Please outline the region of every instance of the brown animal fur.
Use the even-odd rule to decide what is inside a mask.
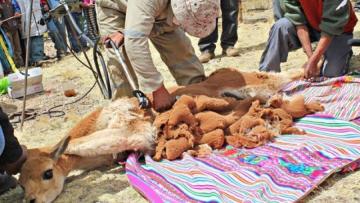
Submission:
[[[194,104],[188,96],[184,99],[180,98],[178,102],[174,105],[173,109],[158,116],[157,122],[156,126],[162,126],[158,131],[158,143],[154,159],[158,160],[169,157],[173,160],[181,156],[178,149],[190,150],[190,154],[196,154],[196,147],[201,144],[206,144],[215,149],[221,148],[226,140],[227,143],[236,147],[242,147],[253,148],[264,144],[272,140],[275,136],[283,134],[292,133],[302,134],[305,132],[293,127],[293,116],[303,116],[311,113],[304,101],[304,97],[297,97],[290,101],[284,100],[280,97],[276,95],[268,101],[268,107],[262,106],[259,100],[254,100],[249,108],[250,100],[239,102],[234,101],[227,98],[213,98],[206,96],[194,96],[196,107],[192,105],[190,110],[188,103]],[[181,147],[174,151],[168,150],[167,142],[175,146],[178,140]],[[314,106],[312,110],[322,110],[321,105],[310,102],[309,106]],[[183,105],[181,101],[187,101]],[[259,74],[259,77],[266,77]],[[233,109],[229,110],[230,105]],[[293,108],[290,108],[291,104]]]
[[[138,150],[147,153],[152,153],[155,140],[155,128],[151,126],[152,121],[148,118],[146,113],[138,108],[136,103],[129,99],[119,99],[106,107],[97,109],[79,122],[74,128],[70,130],[67,136],[54,147],[35,148],[28,151],[28,158],[22,167],[19,181],[25,190],[25,198],[28,200],[34,200],[37,202],[51,202],[59,195],[62,190],[64,182],[70,171],[77,169],[82,169],[86,170],[113,164],[113,158],[112,154],[127,150]],[[50,170],[54,176],[49,179],[44,179],[44,173]]]

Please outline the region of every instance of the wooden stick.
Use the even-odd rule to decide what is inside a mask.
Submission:
[[[25,87],[24,92],[23,103],[22,112],[20,129],[22,130],[25,118],[26,103],[27,95],[27,88],[28,72],[29,54],[30,49],[31,35],[30,37],[31,29],[32,10],[33,6],[33,0],[30,1],[30,6],[27,12],[28,14],[26,21],[25,19],[25,25],[27,25],[27,37],[26,49],[25,68]],[[27,21],[29,23],[27,24],[26,23]]]

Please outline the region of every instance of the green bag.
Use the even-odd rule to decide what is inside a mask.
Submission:
[[[7,90],[10,84],[10,82],[8,78],[7,77],[3,77],[5,78],[0,79],[0,95],[8,93],[7,92]]]

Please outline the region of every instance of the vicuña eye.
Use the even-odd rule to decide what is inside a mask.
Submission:
[[[44,180],[48,180],[53,178],[53,170],[51,169],[48,170],[43,173],[43,178]]]

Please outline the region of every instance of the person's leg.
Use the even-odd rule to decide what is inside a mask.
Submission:
[[[42,60],[43,60],[44,56],[44,44],[43,37],[42,35],[40,36],[35,36],[31,37],[30,50],[30,63],[36,65],[40,65],[36,63]]]
[[[119,11],[120,9],[116,3],[109,1],[105,5],[104,1],[100,1],[104,4],[100,4],[98,0],[96,3],[98,15],[97,21],[98,21],[100,36],[105,36],[113,33],[124,28],[125,22],[125,14]],[[107,66],[110,73],[115,91],[113,98],[128,96],[132,96],[132,90],[125,76],[122,71],[120,63],[119,63],[114,51],[111,49],[104,49],[107,57]],[[131,69],[133,78],[136,79],[135,75]],[[128,63],[128,67],[131,68],[131,65]]]
[[[194,48],[192,47],[190,39],[185,35],[184,31],[178,28],[172,32],[168,32],[151,38],[150,39],[156,48],[159,52],[163,61],[168,67],[171,73],[174,77],[178,85],[185,85],[202,81],[205,77],[204,70],[202,65],[199,60],[195,54]]]
[[[276,21],[282,18],[284,14],[281,8],[280,4],[280,0],[273,0],[273,12],[275,21]]]
[[[221,42],[221,46],[223,49],[223,54],[225,54],[229,56],[235,56],[239,55],[239,51],[235,49],[234,48],[235,45],[238,39],[237,29],[238,27],[238,12],[239,4],[238,6],[239,1],[237,0],[221,0],[222,18],[222,25],[223,25],[222,29]]]
[[[10,40],[13,47],[14,53],[14,61],[17,67],[20,67],[24,65],[24,62],[22,56],[22,51],[21,47],[19,34],[17,30],[9,32],[7,34]]]
[[[60,33],[56,25],[56,20],[52,19],[47,24],[48,29],[49,31],[49,35],[55,46],[55,48],[57,52],[57,57],[59,57],[66,52],[66,47],[64,43],[64,41],[60,35]]]
[[[69,20],[65,19],[65,23],[68,34],[68,36],[70,43],[71,47],[76,53],[81,51],[81,47],[85,48],[86,46],[86,41],[82,39],[77,39],[78,35],[78,33],[72,33],[75,32],[75,28],[74,30],[70,21],[69,23]],[[80,29],[82,29],[81,22],[80,24],[81,15],[82,15],[81,13],[73,12],[71,14],[75,21],[77,25]],[[77,43],[80,41],[81,44]]]
[[[85,33],[84,31],[84,27],[83,23],[86,23],[86,21],[82,22],[83,17],[83,13],[81,11],[80,13],[76,13],[75,15],[75,19],[77,24],[81,30]],[[85,39],[81,38],[80,41],[81,45],[83,48],[87,48],[87,43]]]
[[[74,35],[73,32],[75,32],[75,29],[72,28],[72,25],[70,21],[66,18],[64,20],[67,33],[67,35],[70,45],[71,49],[75,52],[79,52],[80,50],[80,49],[77,44],[77,39],[72,35]]]
[[[214,31],[208,36],[204,38],[202,38],[198,41],[198,45],[201,52],[201,54],[199,57],[200,62],[202,63],[206,63],[210,61],[211,59],[215,58],[215,54],[214,54],[216,46],[216,44],[218,37],[218,27],[217,22],[218,24],[218,18],[216,21],[216,26]]]
[[[282,18],[275,22],[275,23],[271,28],[267,45],[261,57],[259,71],[272,71],[279,72],[281,71],[280,66],[280,62],[286,62],[288,55],[289,51],[297,49],[301,47],[301,44],[297,36],[296,28],[287,18]]]
[[[216,26],[215,30],[208,36],[199,40],[198,45],[200,49],[201,52],[214,52],[216,47],[215,43],[217,42],[218,36],[218,26]]]
[[[60,45],[62,50],[65,52],[67,51],[66,41],[67,39],[66,37],[65,24],[62,20],[62,22],[58,20],[55,20],[54,23],[56,27],[57,31],[58,38],[63,42],[58,45]]]
[[[59,19],[56,19],[58,20],[54,21],[58,32],[59,34],[60,39],[63,40],[63,44],[65,52],[69,51],[66,49],[68,48],[66,44],[67,43],[66,41],[67,39],[66,32],[65,19],[63,18]]]
[[[341,76],[347,73],[349,68],[349,65],[352,54],[352,49],[350,45],[347,44],[348,40],[352,39],[354,35],[350,34],[342,34],[342,35],[334,37],[330,45],[324,55],[325,60],[324,63],[323,67],[320,74],[326,77],[334,77]]]

